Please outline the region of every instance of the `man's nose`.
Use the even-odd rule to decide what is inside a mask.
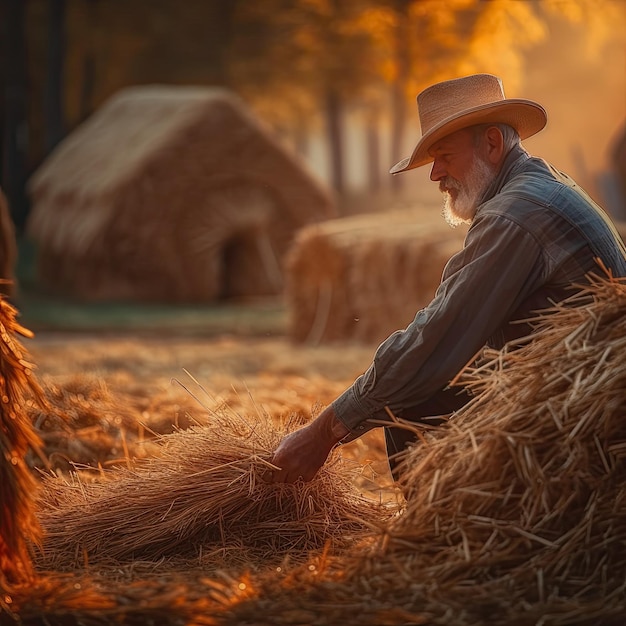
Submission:
[[[445,169],[442,164],[441,160],[436,158],[433,163],[430,175],[430,181],[437,182],[444,178],[447,174]]]

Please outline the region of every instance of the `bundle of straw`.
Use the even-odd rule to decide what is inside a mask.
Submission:
[[[45,532],[41,564],[56,569],[100,564],[185,559],[208,565],[218,561],[257,563],[279,562],[287,555],[296,560],[330,542],[339,550],[368,532],[365,520],[375,515],[379,520],[382,509],[357,493],[350,480],[352,472],[335,459],[311,482],[292,485],[271,485],[261,478],[271,465],[267,462],[283,434],[268,420],[258,419],[252,427],[226,414],[215,414],[212,425],[164,436],[161,456],[137,463],[136,467],[112,469],[103,473],[104,479],[86,485],[77,475],[72,483],[52,478],[44,482],[38,513]]]
[[[510,346],[482,366],[466,371],[465,382],[476,394],[475,400],[453,418],[442,439],[409,451],[405,459],[404,488],[409,495],[406,513],[387,529],[392,552],[408,555],[405,576],[419,571],[428,586],[442,588],[458,611],[496,612],[521,614],[524,605],[538,618],[552,611],[563,614],[581,612],[589,619],[626,614],[626,490],[626,423],[622,414],[626,401],[626,283],[617,281],[599,281],[582,293],[537,319],[538,333],[523,346]]]
[[[40,535],[40,528],[37,520],[31,495],[36,489],[36,483],[25,461],[27,453],[39,450],[40,440],[25,411],[25,406],[35,399],[44,400],[40,388],[32,373],[32,366],[24,349],[15,336],[19,334],[26,337],[32,336],[30,332],[16,322],[17,310],[0,296],[0,415],[1,419],[0,440],[0,590],[32,576],[31,557],[28,546],[29,542],[37,542]],[[0,593],[0,608],[4,600]]]

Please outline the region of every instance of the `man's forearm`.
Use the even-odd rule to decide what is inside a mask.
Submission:
[[[336,415],[332,405],[330,405],[324,409],[316,419],[316,421],[320,421],[320,428],[323,429],[328,440],[334,440],[334,444],[338,442],[351,432]]]

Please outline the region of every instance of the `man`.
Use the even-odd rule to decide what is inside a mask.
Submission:
[[[589,273],[603,274],[598,259],[616,276],[626,276],[626,248],[605,214],[571,179],[526,152],[519,142],[543,129],[548,119],[540,104],[527,100],[505,98],[501,82],[496,76],[481,74],[438,83],[422,92],[417,99],[422,135],[411,156],[393,167],[391,173],[399,173],[433,162],[430,179],[438,183],[444,198],[444,215],[451,224],[470,223],[463,250],[453,256],[445,267],[441,283],[431,303],[419,312],[408,328],[394,333],[379,346],[370,368],[311,423],[285,437],[273,455],[272,463],[281,469],[267,475],[271,482],[292,482],[313,478],[334,446],[342,440],[354,438],[394,416],[414,421],[451,414],[469,400],[464,390],[449,385],[459,371],[486,345],[500,349],[506,342],[530,333],[532,328],[522,321],[572,295],[576,287],[585,283]],[[392,471],[398,472],[394,459],[416,437],[410,430],[385,425],[387,450]]]

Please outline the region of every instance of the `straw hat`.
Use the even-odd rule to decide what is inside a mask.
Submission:
[[[434,160],[427,152],[437,141],[454,132],[473,125],[488,123],[505,123],[516,129],[521,139],[528,138],[543,129],[547,122],[547,114],[542,106],[530,100],[518,99],[505,99],[501,78],[488,74],[477,74],[438,83],[422,91],[417,97],[417,103],[422,135],[411,156],[404,159],[395,165],[389,172],[393,174],[416,168]]]

